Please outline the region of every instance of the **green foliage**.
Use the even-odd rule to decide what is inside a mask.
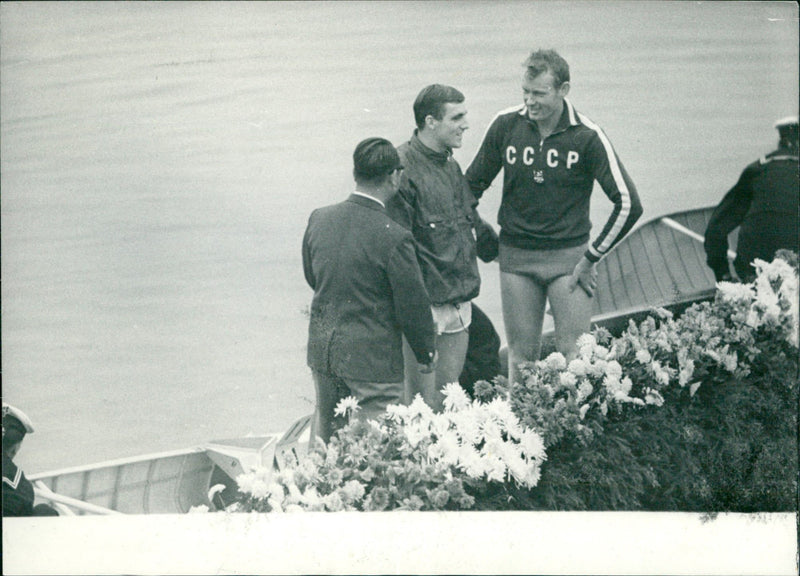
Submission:
[[[698,393],[702,402],[690,408],[688,416],[696,424],[702,435],[692,455],[701,467],[709,487],[709,494],[704,504],[705,510],[749,512],[791,511],[797,509],[798,453],[797,437],[798,375],[797,350],[775,341],[763,342],[766,351],[756,358],[749,377],[744,380],[732,380]]]

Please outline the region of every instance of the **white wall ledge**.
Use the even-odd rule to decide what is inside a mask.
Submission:
[[[107,517],[3,518],[3,574],[351,574],[355,573],[462,574],[660,574],[771,575],[798,574],[797,514],[788,513],[770,514],[720,514],[714,517],[694,513],[594,512],[465,512],[461,513],[391,512],[383,513],[210,514]]]

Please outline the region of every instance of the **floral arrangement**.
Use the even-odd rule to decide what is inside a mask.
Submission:
[[[508,402],[497,398],[486,403],[470,399],[456,382],[445,387],[445,410],[435,414],[419,395],[409,406],[391,405],[379,420],[364,420],[357,417],[358,403],[352,396],[344,399],[337,405],[336,414],[349,420],[344,427],[337,431],[327,446],[321,446],[299,461],[284,462],[284,469],[276,474],[263,468],[238,477],[239,488],[246,496],[245,509],[258,511],[340,510],[458,510],[471,508],[475,500],[467,488],[483,483],[511,482],[528,490],[536,485],[545,456],[543,442],[537,433],[520,425]]]
[[[665,389],[676,385],[693,396],[704,382],[747,378],[766,341],[783,341],[798,348],[798,276],[795,268],[781,257],[771,263],[755,260],[758,277],[752,284],[720,282],[715,301],[695,304],[676,320],[666,309],[658,309],[638,325],[632,321],[620,337],[614,339],[606,329],[599,328],[578,338],[578,357],[568,363],[561,353],[555,352],[542,361],[522,365],[522,382],[511,386],[501,378],[499,384],[480,383],[475,392],[482,398],[506,397],[524,422],[542,434],[548,447],[559,440],[568,428],[580,436],[592,433],[583,423],[590,410],[599,410],[604,417],[610,409],[620,410],[625,406],[663,406]]]
[[[542,434],[549,458],[537,496],[510,489],[518,507],[638,509],[648,493],[653,507],[664,507],[663,491],[672,489],[667,507],[703,506],[711,496],[711,488],[704,483],[703,461],[711,468],[711,461],[701,452],[708,450],[711,436],[721,442],[757,444],[758,438],[743,439],[740,432],[750,425],[764,443],[762,420],[785,421],[797,416],[798,277],[795,258],[785,253],[771,263],[756,260],[757,279],[751,284],[720,283],[714,301],[695,304],[677,318],[662,308],[637,325],[633,320],[618,338],[601,328],[578,338],[578,356],[568,363],[560,353],[553,353],[543,360],[521,366],[522,380],[512,385],[502,378],[476,386],[476,394],[483,398],[507,398],[523,424]],[[782,396],[761,404],[761,413],[732,411],[734,383],[747,383],[746,392],[753,407],[761,402],[754,397],[782,390]],[[793,444],[796,468],[796,443],[787,434],[780,440],[787,447],[775,449],[787,455]],[[788,420],[782,433],[791,434],[797,427]],[[783,495],[791,495],[793,476],[789,476]],[[758,458],[757,446],[748,451],[750,457]],[[771,370],[764,364],[781,365],[780,370]],[[791,470],[791,456],[783,468]]]
[[[445,388],[445,410],[437,415],[418,397],[408,406],[391,406],[377,422],[360,419],[355,398],[343,399],[336,412],[348,421],[325,446],[319,446],[301,460],[286,462],[281,471],[255,470],[236,479],[243,496],[242,511],[340,510],[585,509],[746,511],[794,509],[797,489],[798,293],[797,256],[782,252],[771,264],[756,259],[757,278],[750,284],[719,283],[715,300],[693,305],[678,318],[662,308],[616,337],[600,327],[579,338],[577,356],[569,362],[559,352],[521,367],[521,381],[510,385],[504,377],[476,384],[473,400],[454,382]]]

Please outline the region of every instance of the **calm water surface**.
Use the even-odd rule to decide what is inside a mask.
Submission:
[[[411,102],[422,87],[433,82],[452,84],[466,93],[471,127],[456,157],[466,169],[494,113],[520,101],[521,63],[533,47],[556,47],[572,65],[572,102],[605,129],[639,188],[647,219],[672,211],[716,203],[748,162],[775,147],[774,119],[798,112],[798,23],[795,3],[582,2],[178,3],[5,3],[0,4],[0,173],[2,177],[2,363],[4,400],[23,408],[38,426],[18,459],[28,473],[186,446],[217,438],[280,430],[313,408],[313,384],[305,364],[306,310],[312,296],[301,275],[300,242],[311,209],[344,198],[352,188],[351,153],[359,139],[378,134],[401,144],[412,132]],[[484,285],[478,301],[502,329],[496,265],[482,266]],[[483,214],[494,223],[501,190],[496,183],[480,206]],[[611,205],[598,190],[593,207],[595,222],[601,222]]]

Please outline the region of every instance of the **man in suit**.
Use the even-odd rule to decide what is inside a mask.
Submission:
[[[306,280],[314,290],[310,317],[307,361],[313,373],[316,390],[318,435],[327,443],[333,431],[334,408],[341,398],[352,394],[359,400],[359,417],[374,418],[383,412],[388,404],[401,403],[404,398],[404,366],[402,336],[406,338],[422,370],[430,373],[435,367],[435,333],[429,298],[424,286],[411,233],[386,214],[386,201],[397,192],[402,168],[396,148],[383,138],[368,138],[358,144],[353,155],[356,190],[346,201],[316,210],[311,214],[303,242],[303,263]]]

